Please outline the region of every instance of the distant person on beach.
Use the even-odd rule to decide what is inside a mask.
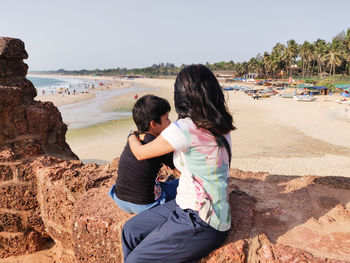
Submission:
[[[174,164],[181,173],[176,199],[142,212],[125,223],[122,232],[122,239],[124,262],[194,262],[220,246],[226,238],[231,225],[230,206],[228,202],[228,185],[231,150],[230,143],[230,131],[234,130],[232,117],[228,111],[220,85],[211,71],[203,65],[192,65],[184,68],[177,76],[174,87],[174,99],[178,120],[171,124],[154,140],[147,144],[143,145],[134,134],[129,137],[130,148],[138,160],[157,157],[174,151]]]
[[[155,195],[155,181],[160,168],[164,164],[174,170],[173,157],[172,151],[159,157],[151,158],[146,160],[138,161],[132,153],[128,141],[121,155],[118,170],[118,176],[115,183],[110,190],[109,194],[119,207],[123,210],[130,213],[138,213],[155,206],[164,201],[163,199],[171,199],[171,196],[160,195],[158,200]],[[146,144],[154,140],[171,122],[168,117],[170,110],[170,106],[167,100],[153,95],[145,95],[136,102],[132,110],[133,118],[139,132],[135,132],[138,140],[141,144]]]

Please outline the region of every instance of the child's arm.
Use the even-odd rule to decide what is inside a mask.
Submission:
[[[137,159],[138,160],[142,160],[157,157],[174,151],[175,150],[171,144],[167,141],[160,135],[155,139],[149,143],[142,145],[135,135],[130,135],[128,141],[129,139],[129,143],[131,150]]]

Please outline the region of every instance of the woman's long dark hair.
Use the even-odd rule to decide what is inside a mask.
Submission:
[[[208,130],[216,136],[225,134],[236,128],[232,125],[233,119],[227,108],[222,90],[214,74],[206,67],[203,65],[199,64],[185,67],[178,75],[175,82],[174,96],[175,108],[179,118],[183,118],[190,117],[194,123],[199,128],[203,128]]]

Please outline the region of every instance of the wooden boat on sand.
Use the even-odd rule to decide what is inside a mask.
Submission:
[[[264,98],[268,98],[274,94],[266,93],[255,93],[257,94],[253,94],[252,97],[254,99]]]
[[[347,99],[343,99],[341,100],[336,100],[337,103],[342,104],[346,104],[350,105],[350,101],[346,100]]]
[[[230,86],[225,86],[227,87],[223,87],[223,90],[229,91],[234,90],[234,88]]]
[[[282,94],[281,97],[284,98],[292,98],[296,95],[292,94]]]
[[[292,97],[294,98],[293,99],[297,101],[309,102],[314,101],[318,98],[316,98],[308,95],[296,95]]]

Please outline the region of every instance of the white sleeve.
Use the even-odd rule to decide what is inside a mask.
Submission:
[[[186,137],[182,131],[179,126],[178,127],[175,123],[171,123],[167,128],[163,130],[161,134],[163,138],[167,141],[174,147],[176,151],[181,151],[183,152],[187,150],[190,146],[189,140]]]

